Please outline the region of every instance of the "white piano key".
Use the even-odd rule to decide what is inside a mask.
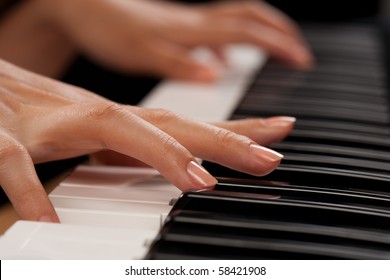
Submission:
[[[128,213],[90,210],[74,209],[55,207],[55,209],[60,219],[61,223],[68,224],[82,225],[99,226],[113,228],[141,229],[158,231],[163,224],[167,216],[166,213],[143,214],[137,213]]]
[[[10,228],[0,239],[0,258],[3,259],[139,259],[143,258],[147,251],[146,246],[155,235],[155,231],[130,229],[114,229],[99,227],[33,222],[19,221]]]
[[[157,203],[169,205],[170,201],[179,197],[181,193],[181,191],[161,177],[157,171],[149,168],[139,168],[95,166],[80,165],[73,173],[73,174],[64,181],[55,189],[51,192],[50,196],[62,197],[89,198],[106,199],[124,201],[129,201],[149,203]]]
[[[170,201],[179,197],[181,193],[177,188],[163,181],[153,181],[149,180],[145,182],[150,184],[146,186],[122,186],[118,187],[114,186],[108,186],[104,188],[100,187],[95,187],[94,185],[86,186],[68,186],[65,182],[51,192],[50,197],[64,197],[87,198],[91,198],[111,200],[133,202],[154,203],[166,205],[169,205]]]
[[[153,178],[159,176],[159,172],[151,168],[135,168],[116,166],[92,165],[80,165],[72,172],[73,173],[62,182],[72,186],[90,186],[92,185],[97,187],[118,186],[124,186],[133,184],[144,180]]]
[[[62,223],[71,224],[84,224],[100,226],[107,225],[128,228],[135,228],[154,229],[157,231],[161,226],[173,206],[159,204],[132,202],[106,200],[86,199],[71,197],[62,197],[50,196],[50,199],[54,206],[59,216]]]

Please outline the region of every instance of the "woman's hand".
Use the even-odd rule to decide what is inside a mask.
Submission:
[[[217,181],[195,161],[195,157],[217,162],[232,168],[255,175],[264,175],[274,170],[281,160],[282,155],[258,145],[277,141],[286,136],[293,127],[294,118],[276,117],[263,120],[253,119],[222,123],[217,126],[193,121],[161,109],[147,109],[117,104],[81,89],[48,79],[16,67],[0,60],[0,183],[22,219],[58,222],[58,218],[34,170],[34,163],[56,160],[92,153],[103,150],[110,150],[142,162],[155,168],[166,178],[182,190],[213,188]]]
[[[172,78],[205,82],[210,82],[216,79],[218,75],[217,67],[210,63],[199,63],[191,57],[190,49],[197,46],[205,46],[215,51],[218,57],[223,57],[222,48],[231,43],[248,43],[262,48],[271,55],[287,63],[302,68],[310,68],[312,57],[305,44],[296,25],[285,15],[263,2],[257,1],[250,1],[222,2],[214,4],[188,6],[163,1],[147,0],[34,0],[40,4],[40,12],[45,19],[66,34],[75,45],[85,53],[104,64],[117,70],[150,74]]]

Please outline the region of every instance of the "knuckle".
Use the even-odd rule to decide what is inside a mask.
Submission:
[[[172,137],[168,135],[165,135],[162,140],[161,144],[162,150],[162,154],[165,155],[173,155],[180,154],[180,144]]]
[[[99,120],[104,119],[111,118],[116,116],[122,112],[123,108],[122,106],[113,102],[97,102],[99,103],[88,104],[88,108],[84,111],[84,117],[89,120]]]
[[[255,40],[257,31],[259,29],[257,25],[252,21],[248,19],[233,19],[235,20],[230,20],[229,24],[229,28],[230,36],[238,39],[242,41],[247,41],[251,42]]]
[[[158,123],[156,122],[163,123],[170,123],[174,121],[176,121],[181,118],[179,115],[168,110],[160,108],[157,108],[153,109],[148,109],[146,112],[148,119],[149,120],[153,123]]]
[[[217,132],[216,133],[216,141],[215,141],[217,146],[222,147],[227,146],[234,142],[237,138],[238,135],[232,131],[221,128],[218,128]]]
[[[27,156],[28,152],[26,148],[21,144],[14,140],[7,139],[0,141],[0,158],[5,159],[10,157],[23,156]]]

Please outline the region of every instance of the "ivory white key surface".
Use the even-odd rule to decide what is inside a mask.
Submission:
[[[56,210],[59,210],[60,219],[62,223],[73,224],[80,224],[81,214],[85,217],[88,212],[88,224],[95,225],[117,225],[117,227],[139,228],[154,229],[158,230],[161,225],[161,219],[167,215],[171,209],[172,206],[159,204],[143,203],[118,201],[102,200],[58,197],[49,197],[55,207]],[[74,215],[60,215],[62,214],[66,214],[66,209],[73,210]],[[137,224],[132,225],[132,222],[139,222]]]
[[[145,213],[125,213],[101,211],[74,209],[56,207],[56,211],[62,223],[69,224],[99,226],[113,228],[142,229],[158,231],[163,224],[169,212],[164,212],[152,215]]]
[[[73,225],[61,224],[55,224],[36,222],[19,221],[10,228],[0,240],[0,258],[3,259],[139,259],[143,258],[147,251],[147,246],[155,235],[155,231],[151,230],[122,229],[103,227],[97,227]]]
[[[160,176],[158,172],[150,168],[139,168],[117,167],[80,165],[73,173],[73,174],[64,181],[55,189],[51,192],[50,197],[94,198],[115,201],[121,201],[151,203],[155,203],[164,205],[168,205],[172,199],[177,199],[181,193],[177,188]]]
[[[158,172],[150,168],[140,168],[97,166],[79,165],[73,173],[58,186],[49,196],[57,212],[62,223],[71,224],[78,224],[113,227],[118,228],[129,228],[152,229],[158,231],[172,207],[169,202],[178,198],[181,193],[176,187],[169,183],[160,176]]]

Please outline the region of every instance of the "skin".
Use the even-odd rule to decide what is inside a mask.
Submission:
[[[217,162],[232,168],[255,175],[263,175],[275,170],[283,156],[260,145],[278,141],[285,137],[293,127],[294,119],[286,117],[275,117],[267,119],[252,119],[212,124],[196,122],[162,109],[146,109],[118,104],[112,102],[85,90],[56,81],[22,69],[0,59],[0,183],[18,213],[22,219],[52,222],[60,222],[35,172],[34,163],[44,162],[103,151],[113,151],[112,158],[119,155],[126,159],[125,164],[131,165],[138,162],[154,167],[168,180],[182,190],[213,188],[217,181],[210,174],[196,163],[195,157]]]
[[[223,46],[234,43],[246,43],[262,48],[272,56],[286,63],[299,68],[310,69],[313,59],[295,23],[281,12],[263,2],[257,1],[222,1],[217,3],[192,6],[155,0],[26,0],[2,20],[0,27],[0,57],[32,71],[52,77],[59,77],[78,52],[82,52],[107,67],[127,73],[134,72],[177,79],[202,82],[211,82],[218,78],[219,69],[216,63],[195,61],[191,55],[191,49],[198,46],[205,46],[214,51],[217,57],[223,60]]]

